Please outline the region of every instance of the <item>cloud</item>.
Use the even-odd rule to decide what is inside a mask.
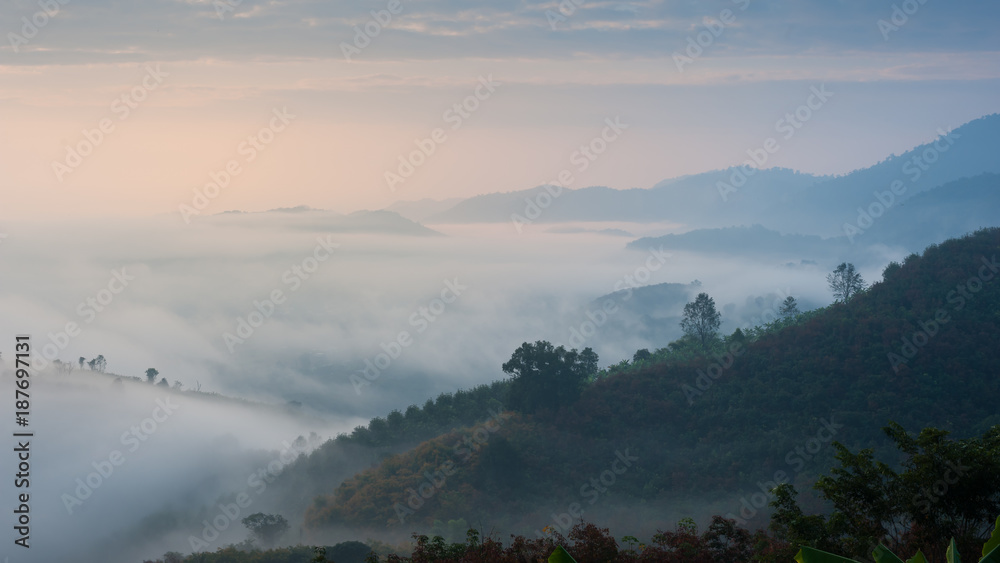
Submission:
[[[710,51],[713,58],[748,54],[778,56],[937,52],[956,53],[997,51],[1000,41],[993,32],[1000,12],[1000,6],[988,1],[953,3],[935,0],[919,5],[917,12],[893,18],[893,2],[744,0],[701,3],[573,1],[529,3],[401,0],[400,10],[378,32],[362,55],[365,60],[543,57],[562,59],[580,57],[668,57],[685,46],[687,39],[729,9],[736,20],[726,27]],[[380,0],[355,3],[305,1],[161,0],[136,7],[115,1],[67,3],[18,54],[8,45],[0,46],[0,64],[73,64],[127,62],[146,60],[197,60],[208,56],[227,60],[292,59],[343,60],[339,43],[352,41],[357,31],[389,4]],[[40,9],[35,3],[7,2],[0,9],[0,18],[18,34],[18,22]],[[900,23],[887,41],[877,23],[881,20]],[[553,25],[549,23],[554,13],[560,19]],[[233,10],[216,10],[220,4]]]

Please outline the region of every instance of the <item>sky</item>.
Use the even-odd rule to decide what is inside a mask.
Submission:
[[[125,537],[165,507],[196,516],[223,492],[238,492],[250,472],[286,441],[313,429],[325,437],[445,392],[502,379],[501,364],[521,342],[542,339],[574,347],[573,334],[590,320],[595,299],[613,292],[657,255],[624,246],[630,237],[533,229],[522,236],[512,225],[431,225],[447,237],[339,232],[333,213],[206,216],[229,210],[261,211],[302,205],[341,212],[383,208],[401,201],[454,198],[527,189],[572,173],[565,187],[648,188],[665,179],[741,164],[770,138],[782,139],[765,164],[820,174],[842,174],[898,154],[983,115],[1000,112],[1000,4],[991,1],[899,0],[528,1],[378,0],[347,2],[292,0],[4,0],[0,13],[0,343],[27,332],[66,362],[105,354],[109,373],[140,377],[153,365],[169,383],[279,405],[294,401],[319,421],[259,414],[255,407],[222,408],[192,399],[98,494],[74,517],[59,497],[117,446],[122,430],[150,415],[161,388],[117,398],[102,377],[79,368],[73,377],[41,378],[40,436],[36,449],[44,483],[36,504],[44,561],[84,546],[100,551],[110,534]],[[705,255],[677,252],[649,274],[648,283],[693,284],[715,297],[729,332],[791,294],[807,309],[830,303],[824,275],[836,266],[835,256]],[[602,367],[664,344],[680,333],[673,319],[657,319],[675,333],[640,334],[624,313],[580,344],[599,350]],[[851,250],[869,282],[905,251],[865,240]],[[225,339],[277,289],[288,297],[237,347]],[[405,333],[414,342],[366,386],[357,386],[358,375]],[[151,557],[186,546],[190,526],[182,524],[174,537],[135,546]],[[340,245],[300,283],[286,275],[316,255],[320,239]],[[677,231],[674,223],[605,225],[641,236]],[[445,289],[463,286],[461,295],[444,305]],[[79,333],[61,335],[74,322]]]
[[[936,132],[1000,110],[1000,37],[995,32],[1000,6],[991,1],[777,1],[757,0],[608,2],[583,0],[557,2],[416,0],[329,2],[290,0],[152,0],[139,3],[99,0],[13,0],[0,4],[0,123],[0,180],[4,196],[0,220],[181,215],[184,206],[200,204],[203,213],[306,205],[343,212],[382,208],[400,200],[439,199],[529,188],[552,180],[580,147],[592,144],[612,119],[621,131],[568,186],[649,187],[662,179],[735,165],[774,131],[777,120],[807,103],[813,87],[832,93],[768,164],[820,174],[843,174],[936,137]]]

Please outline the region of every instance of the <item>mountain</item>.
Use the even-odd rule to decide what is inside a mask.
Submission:
[[[415,222],[421,223],[431,216],[446,211],[462,200],[462,198],[451,198],[442,200],[428,199],[413,201],[398,201],[383,209],[386,211],[394,212],[405,218]]]
[[[960,179],[906,198],[900,197],[879,216],[862,215],[857,212],[843,227],[840,236],[825,238],[815,235],[783,234],[759,225],[710,229],[698,229],[680,234],[640,238],[629,243],[626,247],[641,250],[662,247],[669,250],[752,257],[762,260],[806,260],[827,264],[852,260],[857,263],[880,259],[882,254],[871,246],[878,245],[897,247],[916,252],[933,243],[1000,223],[1000,174],[985,173],[971,178]]]
[[[290,229],[334,233],[358,233],[404,235],[409,236],[443,236],[442,234],[401,216],[394,212],[383,210],[370,211],[364,210],[345,215],[332,211],[299,206],[292,208],[283,208],[260,212],[229,211],[207,217],[200,220],[220,225],[256,228],[260,226],[278,226]]]
[[[851,233],[851,241],[864,244],[882,244],[900,246],[915,252],[934,242],[958,236],[962,233],[996,225],[1000,219],[1000,175],[988,173],[969,178],[964,178],[913,196],[888,209],[883,216],[872,220],[870,227]],[[862,222],[855,218],[852,224],[856,226]]]
[[[729,221],[750,216],[767,202],[815,184],[817,177],[789,170],[776,168],[756,172],[745,184],[745,194],[761,194],[751,206],[723,205],[715,183],[727,179],[734,169],[711,172],[664,181],[651,189],[616,190],[606,187],[592,187],[573,189],[540,186],[528,190],[480,195],[461,201],[449,209],[426,218],[427,224],[446,223],[506,222],[515,214],[538,223],[553,223],[571,221],[611,221],[654,222],[670,220],[685,223],[709,223],[713,225],[729,225]]]
[[[994,149],[1000,145],[1000,113],[973,120],[901,155],[893,155],[869,167],[835,177],[815,176],[785,169],[736,167],[662,181],[649,189],[616,190],[606,187],[567,189],[541,186],[526,190],[479,195],[454,204],[450,208],[421,216],[427,224],[494,222],[506,222],[519,215],[521,222],[550,223],[577,221],[677,222],[692,228],[728,227],[736,225],[758,224],[783,233],[800,233],[825,237],[846,236],[845,224],[856,223],[860,208],[878,216],[904,204],[908,200],[943,185],[987,173],[1000,173],[1000,160],[995,158]],[[985,209],[989,200],[962,199],[950,205],[959,215]],[[996,226],[998,220],[986,221],[982,226]],[[953,236],[959,234],[946,227],[940,227]]]
[[[949,132],[942,131],[936,139],[897,156],[892,156],[870,167],[818,183],[810,189],[793,194],[787,201],[774,203],[772,207],[759,221],[766,226],[786,232],[799,232],[827,236],[844,235],[843,224],[856,220],[859,209],[878,208],[880,194],[884,203],[895,199],[894,204],[899,204],[919,194],[957,180],[986,173],[1000,173],[1000,160],[996,159],[995,148],[1000,145],[1000,114],[992,114],[967,123]],[[980,204],[974,202],[967,202],[969,212]],[[898,193],[892,193],[894,182]]]
[[[343,440],[392,444],[396,434],[413,436],[434,421],[477,420],[470,426],[446,431],[406,452],[386,455],[380,462],[315,499],[305,519],[310,530],[338,524],[374,530],[410,531],[458,517],[515,533],[563,523],[563,514],[581,507],[591,521],[613,514],[616,527],[643,531],[670,526],[677,513],[691,515],[693,507],[750,520],[763,510],[771,482],[787,480],[803,491],[833,463],[833,439],[853,450],[887,444],[880,428],[892,420],[912,432],[931,425],[967,438],[1000,423],[995,405],[1000,397],[1000,283],[1000,229],[992,228],[926,248],[924,254],[887,266],[882,280],[850,300],[753,330],[726,336],[706,358],[690,341],[679,341],[643,360],[599,374],[574,403],[557,410],[484,412],[492,400],[510,404],[502,382],[456,401],[449,395],[376,421]],[[312,463],[312,474],[322,478],[322,466]]]
[[[652,285],[627,289],[604,295],[594,300],[584,309],[588,311],[601,311],[604,303],[611,301],[617,308],[600,327],[602,340],[614,342],[627,342],[636,337],[649,342],[668,342],[680,337],[679,324],[684,305],[689,302],[698,291],[699,284],[661,283]],[[582,315],[577,326],[581,326],[589,319]]]
[[[666,250],[683,251],[711,254],[727,254],[782,262],[808,260],[814,261],[823,260],[827,262],[850,258],[857,260],[858,249],[852,247],[846,237],[825,239],[815,235],[783,234],[759,225],[711,229],[699,229],[680,234],[670,234],[658,237],[644,237],[628,243],[627,248],[642,250],[662,247]]]

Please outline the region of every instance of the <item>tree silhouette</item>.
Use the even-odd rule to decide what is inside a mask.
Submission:
[[[699,293],[694,301],[685,305],[683,313],[684,317],[680,325],[685,334],[694,338],[700,342],[703,350],[708,351],[709,343],[716,338],[721,322],[721,314],[716,310],[714,300],[705,293]]]
[[[845,302],[845,303],[861,291],[865,290],[865,283],[861,275],[855,270],[855,266],[850,263],[841,263],[832,273],[827,275],[827,280],[830,288],[833,293],[835,300]]]
[[[266,514],[258,512],[245,518],[241,521],[246,528],[250,531],[252,536],[261,543],[265,547],[273,545],[289,528],[289,524],[283,516],[279,515]]]
[[[782,318],[794,318],[800,314],[796,301],[793,296],[788,296],[783,302],[779,310],[779,313]]]
[[[154,368],[148,368],[145,373],[146,376],[149,383],[152,384],[154,383],[156,378],[159,374],[158,370]]]
[[[962,553],[974,553],[989,536],[1000,509],[1000,480],[995,478],[1000,471],[1000,426],[993,426],[980,437],[952,440],[947,431],[929,427],[914,435],[907,433],[901,425],[892,422],[883,429],[904,457],[899,470],[876,459],[871,448],[853,452],[838,442],[833,442],[840,467],[834,467],[829,476],[820,476],[813,487],[834,506],[830,516],[805,515],[794,499],[796,491],[790,484],[779,485],[772,506],[776,507],[771,528],[798,545],[804,544],[854,557],[865,557],[871,553],[871,546],[882,542],[892,551],[909,553],[918,550],[943,552],[950,538],[955,538]]]
[[[103,355],[98,355],[97,357],[87,362],[88,365],[92,371],[97,371],[102,373],[105,371],[107,363]]]
[[[508,399],[509,408],[523,412],[533,413],[544,408],[555,410],[572,404],[579,398],[584,382],[597,373],[598,356],[589,347],[580,352],[574,349],[567,352],[563,346],[555,347],[547,341],[538,341],[533,344],[523,343],[512,355],[510,360],[502,365],[502,370],[512,376]]]

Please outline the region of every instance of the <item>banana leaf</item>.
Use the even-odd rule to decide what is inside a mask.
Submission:
[[[876,562],[877,563],[904,563],[903,560],[898,557],[882,544],[879,544],[874,551],[872,555]]]
[[[553,552],[548,559],[548,563],[576,563],[575,559],[561,546],[557,546]]]
[[[854,560],[832,554],[816,549],[808,547],[802,547],[795,557],[795,561],[799,563],[859,563]]]
[[[952,538],[947,549],[946,554],[946,558],[948,563],[961,563],[960,555],[955,544],[954,538]]]
[[[1000,516],[997,517],[995,528],[990,538],[984,546],[982,551],[983,557],[981,560],[982,563],[986,563],[988,561],[991,563],[1000,563],[1000,551],[997,550],[1000,548]],[[993,560],[989,558],[993,556]]]

